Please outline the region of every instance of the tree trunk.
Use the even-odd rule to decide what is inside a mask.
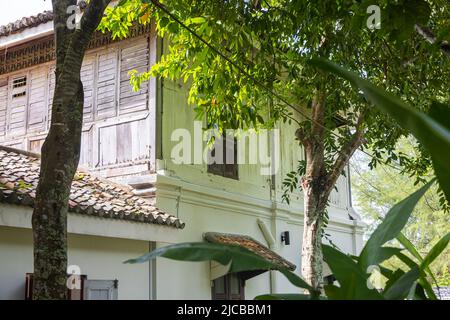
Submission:
[[[34,284],[33,299],[67,299],[67,220],[68,204],[72,180],[79,162],[83,103],[83,87],[80,81],[74,103],[58,106],[54,105],[55,112],[52,112],[53,119],[51,128],[42,148],[42,154],[40,174],[40,178],[36,194],[36,199],[32,219],[34,247]]]
[[[323,221],[328,202],[328,199],[339,177],[342,173],[354,151],[362,144],[363,126],[365,112],[361,112],[355,125],[355,132],[342,144],[337,156],[331,168],[327,168],[326,164],[325,145],[325,135],[326,131],[325,124],[325,108],[326,92],[324,88],[319,88],[316,93],[312,105],[312,118],[311,131],[307,132],[304,128],[299,128],[296,132],[297,138],[303,146],[305,151],[306,165],[305,175],[300,179],[304,197],[304,226],[302,248],[302,275],[306,282],[318,291],[322,289],[323,260],[322,249],[322,233]]]
[[[304,207],[304,226],[302,248],[302,258],[301,262],[302,270],[302,275],[306,282],[318,291],[322,288],[322,271],[323,267],[322,244],[322,224],[327,202],[322,200],[324,195],[322,189],[315,187],[321,184],[320,178],[317,178],[309,181],[303,181]]]
[[[83,87],[80,77],[80,71],[85,52],[93,33],[99,24],[109,0],[91,0],[84,12],[79,27],[75,29],[69,29],[67,22],[70,16],[69,6],[76,5],[77,0],[53,0],[54,27],[56,50],[56,67],[55,76],[56,82],[53,100],[51,126],[41,151],[42,155],[39,181],[36,192],[36,198],[32,218],[34,253],[33,299],[66,299],[68,290],[66,285],[67,279],[67,217],[69,197],[73,178],[79,162],[84,98]]]

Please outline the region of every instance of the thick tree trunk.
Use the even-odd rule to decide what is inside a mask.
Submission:
[[[68,289],[66,285],[67,277],[67,215],[71,184],[79,162],[84,97],[83,92],[83,86],[80,79],[80,71],[85,52],[93,33],[99,24],[109,0],[91,0],[85,10],[78,29],[69,29],[67,23],[70,13],[69,7],[76,4],[77,0],[53,0],[54,25],[56,49],[56,81],[52,109],[52,117],[50,130],[42,148],[42,153],[40,174],[32,220],[34,247],[33,299],[66,299]]]
[[[325,143],[326,135],[325,120],[325,108],[326,92],[323,88],[317,90],[312,105],[312,118],[311,131],[309,132],[303,128],[299,128],[296,133],[297,138],[304,147],[306,159],[306,168],[304,177],[302,177],[301,182],[304,198],[304,226],[302,248],[302,275],[306,282],[318,291],[322,289],[323,260],[322,249],[322,237],[323,221],[328,202],[328,199],[335,185],[337,180],[342,173],[350,158],[354,152],[362,143],[364,112],[360,113],[355,126],[355,131],[342,146],[331,168],[326,166]]]
[[[301,262],[302,270],[302,274],[306,282],[310,284],[314,289],[320,290],[322,286],[322,278],[323,260],[321,243],[322,245],[322,222],[325,209],[325,205],[321,203],[320,197],[323,195],[313,187],[304,183],[303,193],[304,195],[304,226],[302,248],[302,258]],[[317,181],[312,181],[311,184],[317,183]]]
[[[58,106],[54,105],[55,110],[51,128],[43,146],[41,163],[40,178],[36,194],[36,199],[32,219],[34,247],[34,284],[33,299],[66,299],[67,291],[67,213],[71,185],[79,160],[82,120],[83,96],[83,89],[81,81],[78,86],[78,91],[74,103]]]

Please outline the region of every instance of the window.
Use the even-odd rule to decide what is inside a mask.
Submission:
[[[218,278],[213,281],[212,294],[212,300],[245,300],[244,289],[245,281],[240,278],[238,274],[228,274],[222,277]]]
[[[87,275],[80,275],[81,284],[80,289],[68,289],[68,300],[83,300],[84,292],[87,279]],[[33,274],[31,273],[27,273],[26,275],[25,288],[25,300],[32,300],[33,286]]]
[[[23,77],[16,78],[12,80],[12,98],[17,98],[22,97],[26,95],[27,77],[25,76],[21,76]]]
[[[210,173],[232,179],[238,180],[237,148],[237,142],[236,138],[229,136],[221,136],[220,138],[216,138],[213,148],[209,154],[211,159],[208,159],[208,165],[207,172]]]

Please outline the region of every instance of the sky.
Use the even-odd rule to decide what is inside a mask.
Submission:
[[[0,25],[6,24],[10,22],[13,22],[25,16],[34,15],[41,12],[45,10],[51,10],[51,0],[0,0]]]

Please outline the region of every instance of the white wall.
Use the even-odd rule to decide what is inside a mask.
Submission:
[[[149,263],[139,264],[122,264],[125,260],[136,257],[148,251],[149,245],[147,241],[140,241],[70,234],[68,238],[69,254],[69,264],[80,266],[82,274],[86,274],[91,280],[119,280],[118,299],[149,299]],[[32,231],[28,229],[7,227],[0,226],[0,299],[24,299],[25,274],[33,271]]]
[[[301,250],[303,227],[303,219],[301,211],[294,208],[292,212],[285,208],[273,209],[271,201],[263,201],[233,193],[223,191],[204,189],[200,186],[165,176],[158,176],[157,193],[157,206],[176,215],[186,223],[186,228],[177,234],[173,242],[197,242],[204,241],[202,236],[204,232],[217,232],[247,235],[266,245],[268,245],[257,223],[258,219],[262,219],[272,232],[276,242],[274,250],[285,258],[297,266],[295,273],[301,274]],[[158,257],[157,264],[157,299],[211,299],[210,266],[208,262],[181,262]],[[355,254],[359,249],[362,232],[361,225],[355,229],[351,220],[340,220],[336,218],[330,224],[328,231],[332,236],[334,243],[347,252]],[[257,295],[269,293],[271,286],[269,271],[247,281],[245,291],[245,299],[252,299]],[[279,293],[299,292],[282,274],[274,272],[275,279],[272,283],[273,291]],[[290,232],[291,244],[287,246],[281,243],[281,234],[284,230]],[[167,244],[159,242],[158,248]]]

